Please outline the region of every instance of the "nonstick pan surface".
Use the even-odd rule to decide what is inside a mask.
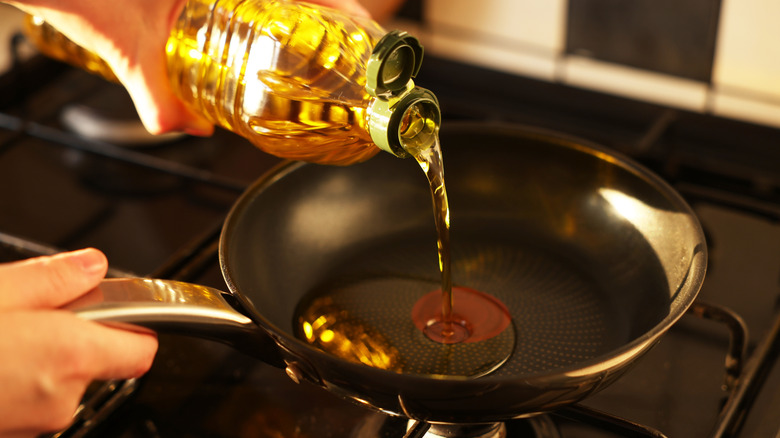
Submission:
[[[312,293],[347,284],[358,308],[368,309],[362,319],[382,333],[393,328],[381,326],[389,314],[409,312],[416,299],[438,286],[435,231],[428,182],[415,162],[382,155],[362,164],[341,168],[290,162],[265,176],[242,196],[224,226],[220,251],[222,270],[231,292],[251,318],[272,335],[293,374],[343,396],[388,412],[430,422],[487,422],[535,414],[578,401],[611,382],[658,339],[691,305],[703,281],[706,263],[706,247],[701,227],[688,205],[662,180],[632,161],[596,145],[537,129],[493,124],[447,124],[440,133],[451,212],[453,282],[491,294],[507,305],[513,319],[514,351],[506,363],[485,376],[471,379],[384,370],[345,360],[318,350],[296,337],[296,312]],[[390,339],[402,352],[416,335],[413,329],[396,327]]]

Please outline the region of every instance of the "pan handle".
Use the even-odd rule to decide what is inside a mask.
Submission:
[[[228,345],[277,367],[284,368],[285,364],[277,344],[269,334],[248,317],[238,311],[226,301],[224,292],[201,285],[170,280],[139,278],[119,278],[104,280],[90,292],[67,304],[63,308],[72,311],[81,318],[134,330],[149,330],[193,336],[217,341]]]

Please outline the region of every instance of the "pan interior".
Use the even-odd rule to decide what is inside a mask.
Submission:
[[[442,148],[452,216],[453,283],[495,295],[512,313],[511,336],[493,338],[499,349],[513,344],[513,354],[490,375],[515,377],[569,367],[617,350],[652,330],[688,297],[677,294],[689,278],[690,265],[703,243],[694,218],[652,180],[609,154],[532,133],[442,130]],[[448,359],[446,350],[422,359],[412,351],[426,338],[412,326],[409,315],[414,301],[438,287],[436,241],[430,197],[424,176],[414,162],[379,155],[365,163],[344,168],[304,165],[251,188],[231,215],[223,235],[223,268],[231,289],[245,297],[257,322],[292,340],[303,308],[320,296],[338,294],[338,306],[355,310],[356,318],[391,340],[395,349],[403,352],[403,373],[437,374],[442,368],[462,366]],[[471,368],[491,367],[488,360],[457,359]],[[481,356],[477,348],[464,344],[449,349],[475,349],[464,356]],[[287,347],[309,349],[293,342]],[[407,317],[409,324],[395,323]]]
[[[326,313],[339,324],[329,326],[338,336],[351,338],[350,354],[342,357],[357,362],[371,356],[375,366],[406,374],[476,377],[493,372],[494,376],[515,376],[559,368],[591,359],[618,347],[631,337],[631,327],[621,318],[615,318],[619,306],[605,289],[605,271],[585,271],[568,249],[544,247],[530,239],[518,240],[515,232],[512,239],[487,237],[482,235],[458,235],[458,244],[453,247],[453,283],[487,293],[501,301],[509,310],[513,324],[500,334],[485,341],[447,345],[430,341],[411,321],[412,308],[420,297],[438,288],[436,253],[427,239],[399,239],[375,245],[368,251],[347,260],[302,300],[295,314],[299,316],[318,306],[320,319]],[[339,346],[331,339],[324,349],[338,355]],[[663,303],[656,303],[656,308],[647,312],[663,312]],[[298,336],[305,338],[297,320]]]

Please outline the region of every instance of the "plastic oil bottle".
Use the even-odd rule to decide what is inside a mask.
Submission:
[[[416,38],[399,31],[387,33],[374,21],[350,16],[336,10],[285,0],[188,0],[173,27],[166,48],[169,78],[177,96],[213,123],[245,137],[262,150],[280,157],[326,164],[346,165],[366,160],[382,149],[398,156],[415,155],[435,144],[440,120],[437,98],[428,90],[415,86],[412,80],[420,68],[423,50]],[[94,54],[79,47],[40,19],[29,17],[25,32],[43,53],[115,80],[110,68]]]

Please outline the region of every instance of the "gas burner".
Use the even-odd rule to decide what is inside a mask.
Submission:
[[[552,418],[547,415],[539,415],[531,417],[513,420],[505,422],[480,424],[427,424],[395,417],[373,416],[367,417],[354,431],[351,437],[358,438],[367,436],[389,438],[509,438],[561,438],[561,434]]]
[[[126,118],[115,118],[107,116],[104,110],[82,104],[72,104],[63,108],[61,115],[61,121],[65,127],[82,137],[93,140],[136,147],[154,146],[181,139],[186,134],[177,132],[155,135],[150,134],[145,128],[137,116]]]
[[[152,147],[179,140],[186,136],[182,133],[170,133],[159,135],[152,135],[144,127],[129,95],[124,88],[116,84],[107,83],[77,101],[66,104],[60,109],[60,121],[64,127],[83,138],[95,141],[104,142],[134,148]]]

